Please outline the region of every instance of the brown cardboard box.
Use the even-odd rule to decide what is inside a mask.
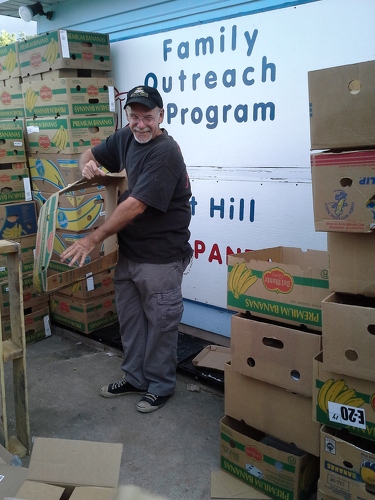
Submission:
[[[25,119],[26,126],[28,146],[30,153],[35,154],[41,154],[45,153],[52,154],[68,155],[80,153],[106,140],[115,130],[115,118],[113,113],[107,114],[85,116],[61,116],[57,118],[47,118]]]
[[[322,309],[324,330],[322,338],[323,352],[323,369],[327,369],[336,373],[340,373],[354,377],[375,381],[375,364],[374,360],[375,348],[375,299],[351,294],[344,294],[334,292],[322,301]]]
[[[329,232],[327,237],[329,260],[329,287],[331,291],[363,295],[370,297],[375,297],[375,266],[371,264],[375,261],[375,233],[365,234],[356,233],[354,234]]]
[[[7,498],[13,499],[22,485],[26,478],[28,473],[28,469],[21,467],[16,467],[12,465],[4,464],[0,463],[0,477],[2,478],[0,482],[0,498],[4,499]]]
[[[25,116],[24,107],[21,84],[16,81],[17,80],[12,80],[12,84],[8,83],[7,85],[0,89],[0,119],[20,119]],[[1,52],[1,46],[0,49]]]
[[[375,103],[375,89],[373,83],[375,79],[375,61],[367,61],[358,63],[312,71],[308,72],[308,84],[310,108],[310,127],[311,149],[316,150],[341,148],[345,149],[370,146],[375,146],[375,117],[372,111]]]
[[[113,266],[117,263],[118,252],[117,235],[113,235],[105,240],[100,246],[101,256],[80,267],[69,267],[66,265],[63,269],[57,270],[51,273],[49,268],[53,252],[56,233],[56,216],[60,196],[64,193],[63,189],[50,197],[43,206],[38,219],[38,226],[34,272],[34,284],[38,292],[47,291],[54,291],[80,280],[84,279],[88,273],[97,274]],[[119,192],[126,188],[126,178],[124,170],[118,174],[108,174],[100,179],[100,183],[96,181],[81,180],[65,189],[73,192],[78,191],[83,188],[97,184],[106,185],[106,219],[110,216],[117,206],[118,196]]]
[[[375,150],[337,152],[324,152],[311,155],[311,165],[313,196],[314,220],[316,231],[332,231],[358,233],[364,233],[371,232],[375,227]]]
[[[320,425],[312,420],[311,414],[312,410],[312,399],[286,390],[277,386],[241,374],[233,370],[229,364],[225,364],[225,389],[224,394],[225,414],[239,421],[243,420],[246,424],[287,443],[292,444],[313,455],[319,456],[319,433]]]
[[[313,365],[314,384],[313,391],[313,419],[317,422],[339,429],[345,429],[351,434],[370,440],[375,441],[375,399],[374,382],[363,379],[357,378],[335,373],[329,370],[323,369],[323,351],[319,355],[314,358]]]
[[[321,431],[321,448],[319,489],[334,498],[345,500],[350,499],[357,500],[361,499],[366,500],[373,500],[375,489],[375,448],[374,443],[365,439],[355,438],[345,432],[336,430],[328,426],[322,426]]]
[[[230,417],[226,416],[221,420],[221,469],[266,495],[277,500],[281,498],[288,499],[297,499],[308,498],[315,492],[317,479],[319,472],[319,459],[297,448],[272,437]]]
[[[325,492],[321,484],[320,478],[318,481],[317,492],[317,500],[335,500],[336,498],[336,497],[331,495],[331,494]],[[357,500],[359,500],[358,498]]]
[[[67,295],[76,299],[90,299],[108,294],[114,292],[114,284],[113,280],[114,274],[114,267],[95,275],[88,273],[85,279],[72,284],[59,290],[59,295]]]
[[[50,303],[51,318],[56,322],[67,326],[75,330],[88,334],[94,331],[117,322],[117,311],[114,291],[107,295],[89,299],[78,299],[54,292],[51,294]]]
[[[33,271],[34,263],[34,255],[36,243],[36,233],[28,236],[22,236],[17,238],[13,238],[12,241],[15,241],[19,243],[21,248],[22,274],[25,274]],[[0,279],[2,280],[8,277],[7,261],[7,254],[0,254]]]
[[[10,240],[14,240],[24,236],[37,234],[37,223],[35,201],[29,201],[27,202],[23,202],[8,204],[0,204],[0,238]]]
[[[63,78],[59,79],[44,79],[41,81],[35,81],[22,83],[22,90],[24,109],[24,116],[29,118],[50,116],[55,117],[63,115],[82,115],[108,113],[115,111],[113,94],[113,80],[110,78]]]
[[[21,66],[21,76],[23,77],[62,68],[73,68],[96,69],[110,71],[111,67],[109,34],[76,31],[60,29],[46,33],[40,34],[26,40],[18,42],[19,61]]]
[[[250,318],[242,314],[236,314],[231,317],[231,363],[232,369],[240,373],[308,397],[312,397],[313,377],[313,359],[321,350],[321,334],[310,331],[302,331],[292,327],[255,318]]]
[[[28,201],[32,200],[30,180],[27,164],[22,162],[20,163],[12,163],[12,168],[7,169],[0,168],[0,204],[13,203],[21,201]],[[0,163],[0,167],[5,165]]]
[[[43,296],[37,294],[33,282],[33,277],[31,273],[22,276],[23,303],[24,309],[35,306],[43,302]],[[9,284],[8,279],[0,281],[0,298],[1,302],[0,306],[1,316],[6,316],[10,314]]]
[[[88,488],[85,499],[109,499],[117,491],[123,445],[119,443],[110,443],[35,437],[31,455],[27,478],[28,486],[28,491],[34,494],[31,498],[41,498],[35,497],[35,492],[39,492],[41,483],[62,488],[65,492],[66,498],[71,498],[76,488]],[[92,496],[88,493],[96,490],[106,490],[108,496]],[[19,492],[15,498],[23,499]],[[47,499],[58,498],[52,496]]]
[[[48,338],[51,334],[49,307],[49,295],[41,296],[40,303],[34,306],[27,308],[24,312],[25,336],[26,343],[30,344],[43,339]],[[2,332],[3,340],[11,339],[11,325],[10,316],[2,317]]]
[[[26,153],[26,146],[23,128],[20,127],[19,124],[10,120],[2,120],[0,124],[0,164],[27,162]]]
[[[299,326],[303,325],[308,328],[320,331],[322,327],[321,320],[321,301],[328,293],[328,253],[324,251],[312,250],[303,251],[297,248],[287,247],[276,247],[237,254],[228,256],[228,282],[227,305],[228,309],[244,313],[249,311],[252,315]]]

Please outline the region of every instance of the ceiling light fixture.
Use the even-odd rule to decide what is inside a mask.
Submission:
[[[54,14],[52,11],[45,13],[42,4],[39,2],[35,2],[37,3],[27,6],[23,6],[19,7],[19,15],[22,20],[26,22],[30,22],[33,18],[33,17],[37,15],[41,15],[46,16],[48,20],[52,20]]]

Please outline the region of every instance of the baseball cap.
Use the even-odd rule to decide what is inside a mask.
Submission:
[[[128,92],[126,101],[125,106],[134,103],[139,103],[144,105],[153,110],[156,107],[163,108],[163,103],[162,98],[158,91],[154,88],[149,86],[137,86]]]

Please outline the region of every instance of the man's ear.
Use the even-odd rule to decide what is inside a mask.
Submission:
[[[161,124],[164,120],[164,109],[163,107],[160,111],[159,118],[159,124]]]

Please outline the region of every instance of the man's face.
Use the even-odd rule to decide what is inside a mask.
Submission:
[[[130,128],[137,142],[142,143],[147,143],[161,133],[158,125],[162,123],[164,116],[164,110],[157,107],[153,109],[150,109],[142,104],[134,103],[126,107],[126,113]]]

